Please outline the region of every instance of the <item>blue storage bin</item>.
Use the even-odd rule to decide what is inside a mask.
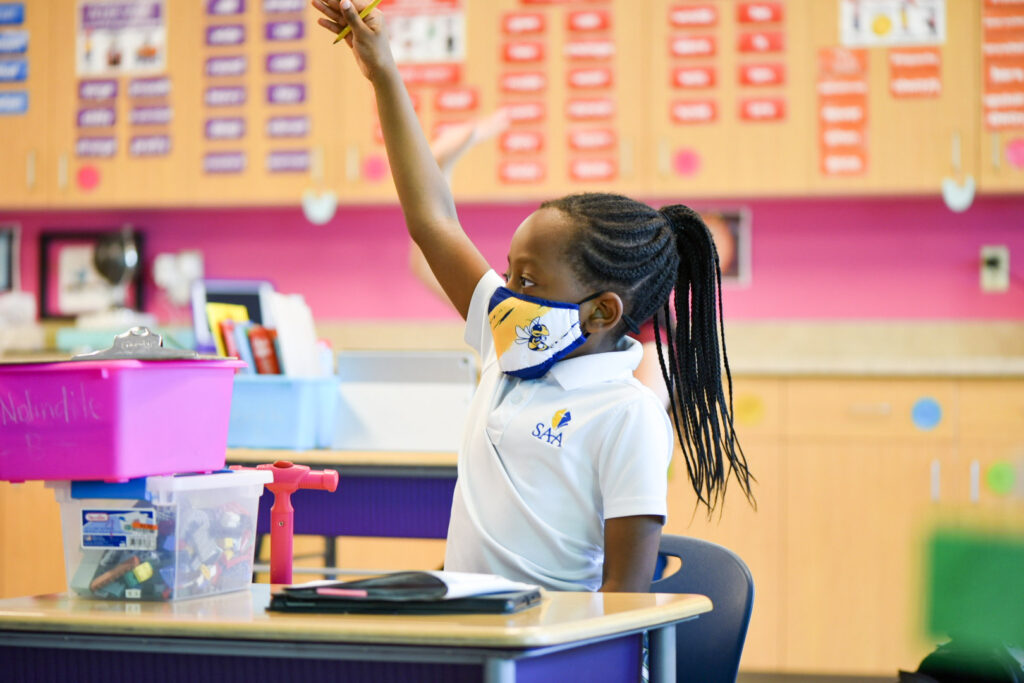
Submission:
[[[228,447],[261,448],[276,448],[298,450],[317,448],[329,448],[333,443],[338,402],[338,379],[334,377],[312,378],[299,378],[280,375],[236,375],[234,385],[227,441]]]

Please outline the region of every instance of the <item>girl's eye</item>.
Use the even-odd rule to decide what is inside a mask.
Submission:
[[[501,278],[502,277],[506,284],[508,284],[509,280],[509,273],[506,271],[501,274]]]
[[[520,285],[524,288],[528,287],[535,286],[535,283],[527,278],[523,277],[520,277]]]

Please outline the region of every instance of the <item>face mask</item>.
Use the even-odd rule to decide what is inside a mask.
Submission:
[[[553,364],[584,343],[587,337],[580,326],[579,305],[601,294],[596,293],[575,304],[555,301],[518,294],[504,287],[499,287],[489,301],[489,319],[499,366],[506,374],[523,379],[533,379],[543,376]]]

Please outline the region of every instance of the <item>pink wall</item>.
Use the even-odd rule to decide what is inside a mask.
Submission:
[[[729,287],[725,296],[726,317],[740,319],[1024,319],[1024,197],[982,197],[964,214],[950,213],[938,198],[814,199],[761,200],[694,204],[697,209],[745,206],[751,210],[753,243],[752,280],[748,288]],[[146,263],[158,252],[195,248],[204,251],[207,277],[270,278],[280,291],[303,293],[318,319],[453,319],[455,314],[420,286],[407,269],[407,240],[399,209],[393,206],[344,207],[328,226],[311,226],[297,209],[253,209],[38,212],[0,212],[0,220],[22,223],[22,287],[38,291],[38,234],[45,230],[114,228],[128,222],[146,231]],[[462,223],[500,273],[511,231],[535,208],[535,204],[477,204],[460,207]],[[1006,244],[1011,251],[1012,283],[1008,294],[981,294],[978,283],[979,247],[984,244]],[[182,319],[184,311],[171,309],[150,283],[148,307],[164,319]]]

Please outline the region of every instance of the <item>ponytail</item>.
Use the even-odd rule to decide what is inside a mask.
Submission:
[[[753,504],[750,474],[744,454],[736,436],[733,422],[732,381],[725,343],[721,297],[721,275],[718,256],[712,236],[699,214],[685,205],[670,205],[659,210],[672,229],[679,257],[674,300],[666,301],[661,314],[653,317],[656,343],[659,361],[669,394],[670,410],[691,482],[700,502],[705,504],[710,512],[724,497],[730,473],[734,473],[745,496]],[[721,372],[724,367],[729,399],[723,389]],[[665,323],[665,344],[662,345],[661,320]]]
[[[733,426],[732,384],[722,324],[721,277],[717,252],[710,232],[696,211],[680,204],[657,209],[618,194],[584,193],[545,202],[540,206],[558,209],[574,220],[580,228],[570,242],[569,260],[581,280],[591,287],[614,289],[624,300],[623,328],[631,331],[653,317],[659,362],[669,393],[670,411],[693,489],[710,513],[724,497],[730,473],[734,474],[747,499],[753,504],[750,473]],[[721,371],[724,364],[729,400],[723,391]],[[665,326],[664,345],[660,330]]]

